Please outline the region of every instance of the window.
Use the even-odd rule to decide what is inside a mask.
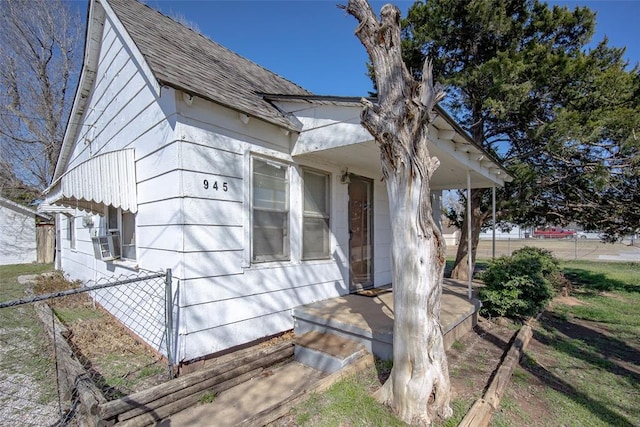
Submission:
[[[136,260],[135,229],[135,215],[127,211],[123,211],[122,209],[109,206],[107,210],[107,216],[106,220],[107,226],[107,235],[112,236],[112,245],[111,254],[112,258],[121,258],[129,260]]]
[[[68,217],[67,220],[67,239],[69,240],[71,249],[76,249],[76,238],[75,233],[76,235],[75,224],[75,217]]]
[[[304,195],[303,230],[303,251],[302,258],[306,260],[328,258],[330,254],[330,180],[329,174],[321,172],[303,169]]]
[[[252,196],[252,261],[260,262],[289,259],[288,228],[289,217],[288,176],[288,166],[270,161],[253,159]]]

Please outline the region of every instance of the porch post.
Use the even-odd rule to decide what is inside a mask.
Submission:
[[[468,265],[468,297],[471,301],[472,297],[472,276],[473,272],[472,267],[472,227],[471,204],[471,177],[470,170],[467,170],[467,216],[468,220],[467,235]]]
[[[495,183],[492,187],[492,219],[493,223],[492,248],[492,259],[495,259],[496,253],[496,190]]]

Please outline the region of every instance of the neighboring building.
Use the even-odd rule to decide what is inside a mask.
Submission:
[[[496,226],[495,235],[495,240],[510,240],[523,239],[532,237],[531,228],[522,228],[519,226],[511,223],[508,227],[502,228],[498,225]],[[490,227],[482,230],[479,236],[480,240],[493,240],[493,230],[491,226]]]
[[[378,147],[359,122],[361,106],[358,99],[317,96],[209,40],[143,4],[128,0],[94,0],[90,1],[84,64],[71,118],[46,202],[77,209],[68,219],[58,214],[61,238],[60,267],[74,279],[91,280],[134,272],[140,269],[156,271],[171,268],[174,276],[177,362],[185,362],[293,328],[291,308],[314,301],[340,296],[364,287],[388,285],[391,279],[389,206],[381,171]],[[441,109],[430,130],[434,138],[433,153],[442,162],[431,181],[436,201],[440,190],[465,187],[470,170],[473,188],[504,184],[509,175]]]
[[[459,240],[461,235],[461,231],[457,227],[451,223],[449,219],[445,217],[442,217],[441,224],[441,230],[447,246],[456,246],[459,244]]]
[[[19,264],[33,263],[37,261],[38,246],[36,236],[36,217],[43,219],[49,219],[39,214],[34,210],[21,205],[3,197],[0,197],[0,265]]]

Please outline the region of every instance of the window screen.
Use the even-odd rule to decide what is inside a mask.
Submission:
[[[303,259],[315,259],[328,258],[330,255],[330,217],[329,210],[330,190],[329,192],[330,184],[329,175],[325,173],[303,169],[304,193],[303,236]]]
[[[288,232],[289,205],[288,194],[288,170],[287,166],[265,160],[253,159],[253,179],[252,183],[253,201],[252,229],[253,233],[252,257],[253,261],[258,262],[289,259]]]
[[[68,220],[68,224],[67,235],[68,239],[70,242],[70,246],[71,250],[76,248],[75,223],[75,217],[69,217]]]
[[[123,258],[131,260],[136,260],[135,226],[135,215],[129,212],[122,212],[122,229],[121,234],[122,256]]]
[[[106,219],[107,227],[107,234],[110,240],[111,255],[111,259],[120,258],[131,260],[136,260],[136,242],[135,236],[136,232],[135,221],[135,214],[123,210],[112,206],[108,206]]]

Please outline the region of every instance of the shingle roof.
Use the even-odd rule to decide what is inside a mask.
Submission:
[[[268,101],[264,100],[261,94],[266,93],[289,95],[312,95],[309,91],[258,65],[203,36],[155,10],[134,0],[108,0],[108,2],[146,60],[157,80],[161,83],[210,100],[247,114],[290,129],[295,129],[294,125]]]

